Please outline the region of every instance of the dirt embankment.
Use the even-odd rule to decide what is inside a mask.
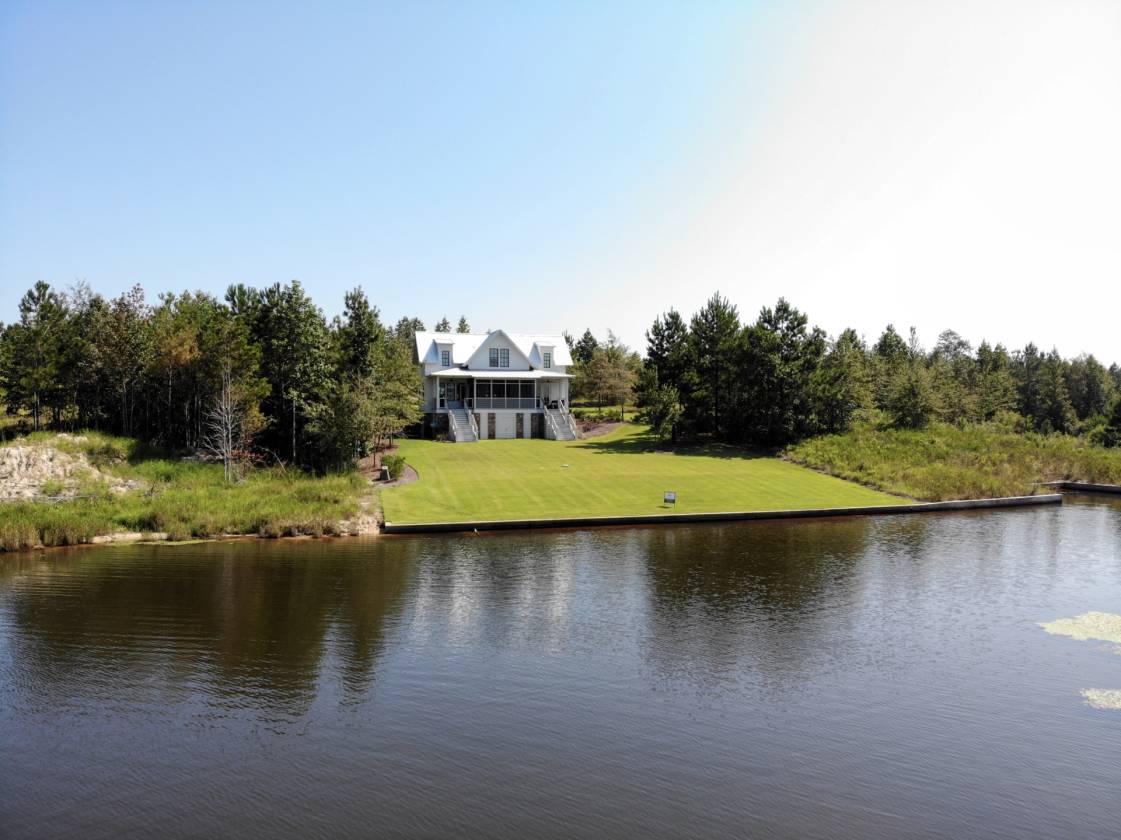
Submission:
[[[39,444],[20,444],[0,448],[0,502],[10,501],[59,500],[70,499],[106,488],[113,492],[124,492],[139,486],[138,482],[125,480],[106,473],[94,466],[84,454],[65,452],[51,445]]]

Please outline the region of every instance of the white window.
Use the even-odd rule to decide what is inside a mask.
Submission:
[[[499,352],[497,348],[491,348],[489,351],[489,367],[499,367]]]
[[[441,365],[444,367],[450,367],[450,350],[441,350]]]
[[[543,367],[547,369],[552,368],[552,353],[547,351],[543,353]]]
[[[510,365],[510,352],[508,348],[499,348],[499,366],[507,369]]]

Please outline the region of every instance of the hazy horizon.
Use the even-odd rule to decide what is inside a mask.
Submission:
[[[387,321],[414,314],[428,325],[464,314],[476,330],[615,333],[639,352],[653,317],[672,307],[689,316],[717,289],[736,304],[745,322],[783,295],[832,335],[851,325],[872,342],[889,322],[932,346],[943,328],[1016,349],[1027,343],[1121,363],[1121,238],[1117,231],[1121,166],[1121,3],[1057,2],[611,4],[607,8],[497,4],[401,6],[339,3],[322,15],[296,4],[205,3],[188,5],[8,3],[0,13],[0,319],[13,321],[21,293],[40,279],[62,290],[81,279],[108,296],[140,283],[149,294],[198,289],[220,296],[230,282],[261,286],[298,278],[329,317],[341,311],[343,291],[361,284]]]

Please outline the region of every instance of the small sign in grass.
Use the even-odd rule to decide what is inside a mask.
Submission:
[[[689,513],[802,509],[897,504],[903,500],[775,458],[728,446],[694,447],[667,454],[642,426],[627,424],[605,435],[564,443],[548,440],[497,440],[449,447],[425,440],[400,440],[400,451],[421,476],[415,483],[384,489],[381,495],[385,519],[394,524],[655,514],[675,504],[680,494],[689,500]]]

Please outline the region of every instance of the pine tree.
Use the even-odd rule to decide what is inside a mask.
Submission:
[[[402,317],[395,326],[393,332],[396,338],[410,343],[414,340],[416,333],[425,331],[425,325],[420,319],[414,318]]]
[[[697,431],[709,431],[720,437],[725,431],[725,422],[729,399],[736,377],[736,358],[740,328],[737,308],[717,292],[691,320],[689,336],[690,367],[695,375],[692,393],[688,395],[687,407],[690,411],[686,418]]]
[[[324,394],[330,371],[327,350],[329,345],[326,325],[320,311],[306,294],[298,280],[286,286],[276,284],[263,292],[257,310],[254,337],[262,351],[262,374],[270,386],[270,395],[266,402],[266,415],[276,422],[274,434],[285,428],[284,440],[277,434],[274,441],[287,450],[293,462],[300,462],[300,439],[312,408]]]
[[[689,336],[688,327],[679,313],[672,308],[663,316],[656,318],[650,329],[646,332],[647,346],[647,364],[655,370],[657,384],[671,386],[681,392],[689,366]]]
[[[581,337],[571,349],[573,359],[576,364],[589,364],[599,346],[599,343],[592,333],[590,329],[586,329]]]
[[[936,414],[939,408],[930,373],[922,359],[909,359],[898,371],[892,381],[887,405],[887,409],[898,427],[915,429],[924,427]]]
[[[1016,386],[1011,370],[1011,358],[1003,346],[998,344],[995,348],[990,347],[987,342],[982,342],[977,352],[979,411],[981,420],[990,421],[1003,412],[1015,411],[1017,401]]]
[[[854,329],[846,329],[834,342],[814,375],[812,385],[817,406],[816,411],[821,429],[826,432],[837,433],[845,431],[858,410],[870,407],[872,403],[872,392],[865,345]]]
[[[737,390],[731,395],[730,402],[738,405],[735,420],[727,423],[729,433],[751,442],[771,446],[786,444],[815,431],[818,421],[815,412],[816,395],[813,386],[826,349],[825,334],[818,328],[808,328],[808,317],[781,298],[774,308],[763,307],[756,323],[744,330],[742,343],[738,356],[740,373]]]
[[[1119,393],[1115,400],[1107,423],[1103,431],[1102,438],[1102,443],[1108,447],[1121,447],[1121,393]]]
[[[417,367],[413,362],[412,348],[407,341],[391,340],[382,343],[375,366],[375,385],[373,411],[375,422],[375,444],[400,433],[409,426],[419,422],[423,415],[422,406],[422,381]]]
[[[344,295],[344,314],[334,334],[339,358],[338,365],[340,374],[351,379],[364,379],[373,375],[376,347],[385,337],[385,329],[381,323],[378,309],[370,304],[363,290],[359,286]]]
[[[20,320],[7,329],[4,343],[8,346],[2,377],[9,411],[20,406],[31,413],[35,430],[42,428],[44,410],[48,405],[57,404],[55,398],[58,392],[63,358],[67,345],[66,327],[67,313],[63,299],[45,282],[40,281],[21,298],[19,305]],[[54,419],[58,419],[57,408]]]

